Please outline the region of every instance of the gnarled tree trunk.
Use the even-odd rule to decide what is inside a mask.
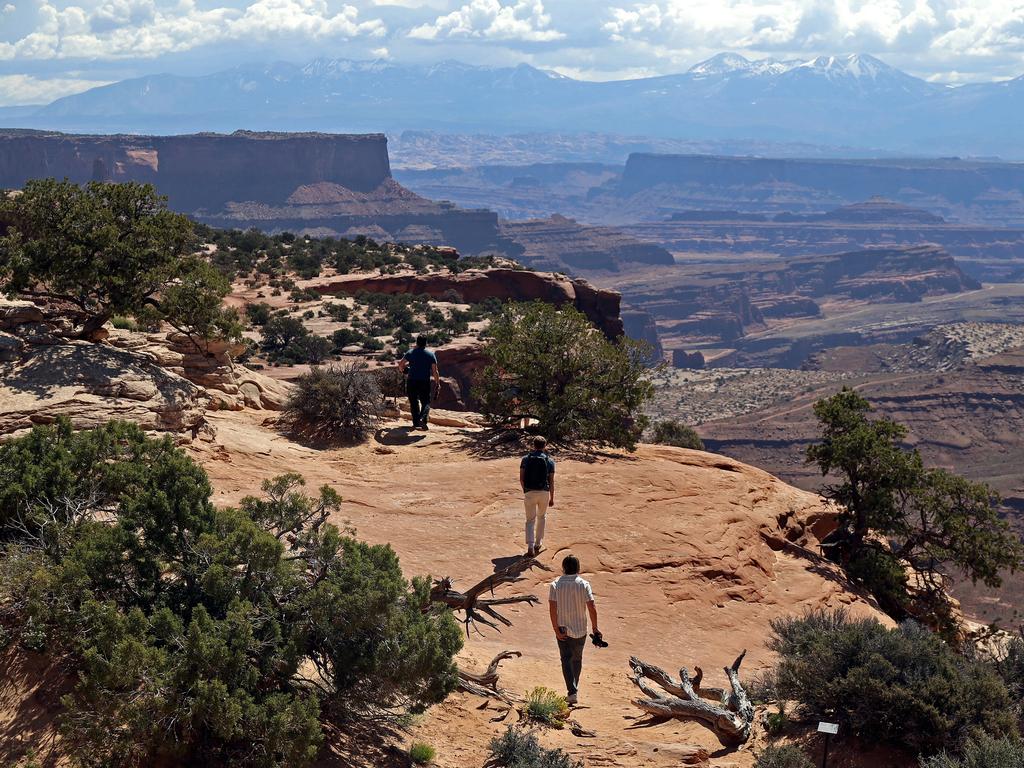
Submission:
[[[502,690],[498,686],[499,677],[498,670],[501,661],[522,656],[522,652],[505,650],[494,657],[484,672],[476,674],[459,669],[459,679],[458,688],[469,693],[487,698],[496,698],[510,704],[510,697]]]
[[[699,722],[713,732],[724,746],[734,747],[744,744],[749,738],[754,718],[754,709],[739,679],[738,671],[746,652],[742,652],[731,667],[723,668],[730,684],[730,690],[700,688],[703,675],[698,667],[696,676],[692,681],[686,668],[680,669],[680,681],[675,680],[661,668],[646,663],[635,657],[631,657],[632,680],[648,698],[633,700],[634,704],[655,718],[671,718]],[[648,678],[658,684],[664,691],[657,691],[647,683]]]
[[[485,598],[480,596],[488,592],[493,594],[496,587],[517,582],[522,580],[522,573],[535,567],[546,571],[551,570],[535,559],[529,558],[520,558],[505,568],[483,579],[464,593],[454,589],[452,579],[447,578],[436,580],[430,594],[431,603],[442,603],[454,610],[462,610],[465,614],[464,622],[468,636],[471,626],[478,622],[500,631],[499,623],[510,627],[512,622],[496,610],[495,606],[523,603],[534,605],[541,603],[536,595],[522,595],[503,598]]]

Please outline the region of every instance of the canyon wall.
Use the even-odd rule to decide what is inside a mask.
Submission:
[[[848,159],[783,159],[703,155],[666,155],[636,153],[629,157],[621,179],[592,190],[587,202],[591,208],[630,216],[635,220],[665,220],[681,211],[719,209],[745,214],[814,213],[880,196],[902,204],[915,206],[953,222],[1018,227],[1024,224],[1024,164],[962,160],[957,158],[852,160]],[[624,221],[616,216],[589,216],[590,220]]]
[[[945,160],[854,160],[782,159],[704,155],[669,155],[634,153],[628,158],[620,186],[622,193],[631,194],[658,184],[692,184],[716,187],[755,187],[766,184],[785,184],[833,192],[853,200],[863,200],[879,194],[898,200],[907,188],[925,190],[953,201],[968,202],[994,187],[1024,192],[1024,164],[970,162],[953,158]]]
[[[153,183],[177,211],[218,210],[230,201],[253,200],[274,204],[284,203],[298,186],[319,182],[332,182],[356,191],[371,191],[391,177],[386,138],[383,134],[349,135],[309,133],[297,134],[237,132],[230,134],[201,134],[178,136],[82,136],[27,131],[0,133],[0,188],[18,188],[31,178],[66,178],[79,183],[91,181],[135,181]]]

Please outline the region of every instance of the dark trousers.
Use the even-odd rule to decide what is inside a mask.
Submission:
[[[429,416],[431,395],[431,380],[418,380],[408,379],[407,384],[407,393],[409,400],[411,413],[414,426],[426,424]]]
[[[565,640],[558,640],[562,671],[568,695],[577,694],[582,668],[583,654],[586,641],[586,637],[580,638],[569,638]]]

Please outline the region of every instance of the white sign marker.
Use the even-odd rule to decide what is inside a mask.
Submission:
[[[818,723],[818,732],[826,734],[834,735],[838,733],[838,724],[825,722],[823,721]]]

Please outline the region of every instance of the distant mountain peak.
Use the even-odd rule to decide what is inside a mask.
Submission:
[[[800,64],[798,66],[827,74],[848,76],[856,78],[869,78],[874,79],[883,74],[900,73],[895,68],[872,56],[860,52],[843,56],[820,56]]]
[[[750,69],[751,61],[739,54],[728,52],[723,52],[695,65],[688,70],[688,74],[699,75],[711,75],[737,71],[744,71]]]

